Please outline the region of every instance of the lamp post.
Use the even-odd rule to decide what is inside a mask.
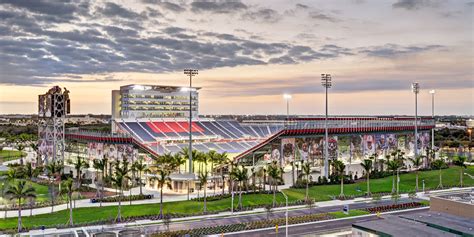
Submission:
[[[431,102],[432,106],[432,118],[434,123],[435,123],[434,112],[434,102],[435,90],[430,90],[429,93],[431,94],[432,104]],[[434,152],[434,127],[431,131],[431,147],[433,150]]]
[[[328,140],[328,88],[331,88],[332,84],[331,79],[331,75],[329,74],[321,74],[321,81],[322,85],[325,89],[325,99],[326,97],[325,104],[325,150],[324,169],[325,177],[328,178],[329,176],[329,161]]]
[[[196,69],[184,69],[184,74],[189,76],[189,149],[188,153],[189,159],[189,173],[191,174],[193,173],[192,160],[193,159],[192,154],[192,77],[198,74],[198,70]]]
[[[412,90],[415,95],[415,134],[414,151],[414,157],[416,158],[418,154],[418,129],[417,124],[418,126],[417,111],[417,96],[419,92],[420,88],[419,84],[418,82],[414,82],[413,84],[412,82]]]
[[[285,219],[286,222],[285,227],[285,236],[288,237],[288,198],[286,194],[282,191],[281,192],[285,198],[286,204]]]
[[[287,128],[289,121],[289,102],[292,98],[292,95],[288,94],[283,94],[283,97],[286,101],[286,111],[287,119],[285,127],[286,126]]]

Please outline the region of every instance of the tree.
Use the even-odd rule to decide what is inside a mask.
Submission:
[[[166,185],[169,188],[171,188],[171,179],[169,176],[169,171],[162,168],[163,167],[158,167],[155,171],[155,177],[152,178],[157,182],[157,185],[160,190],[160,207],[159,218],[163,218],[163,189]]]
[[[421,166],[423,162],[423,160],[421,156],[417,156],[413,158],[409,158],[409,159],[412,163],[413,167],[417,170],[415,171],[416,177],[416,187],[415,189],[417,193],[419,189],[419,181],[418,183],[419,177],[419,169]]]
[[[371,197],[370,186],[370,174],[373,167],[373,164],[371,159],[364,159],[361,165],[365,171],[365,173],[367,181],[367,196]]]
[[[274,161],[268,165],[267,170],[268,175],[271,179],[271,184],[272,184],[271,188],[273,191],[273,200],[272,204],[274,208],[276,205],[276,194],[278,183],[278,182],[282,180],[281,175],[281,170],[279,166],[276,161]]]
[[[123,188],[127,179],[131,178],[128,176],[129,171],[130,173],[130,169],[128,166],[129,162],[125,159],[124,158],[122,162],[118,161],[117,160],[117,164],[113,167],[115,168],[114,172],[114,176],[111,178],[112,182],[114,185],[119,191],[119,196],[118,200],[119,200],[118,210],[117,221],[121,223],[121,201],[123,197]]]
[[[24,180],[20,180],[14,183],[14,185],[10,185],[5,193],[9,200],[18,200],[18,232],[22,232],[22,223],[21,214],[22,200],[25,199],[32,198],[36,198],[36,196],[35,189],[26,185],[26,181]]]
[[[344,186],[344,175],[345,167],[344,163],[340,160],[334,160],[332,163],[333,166],[336,174],[339,176],[341,184],[340,190],[340,197],[344,197],[343,184]]]
[[[208,179],[209,177],[207,172],[202,172],[200,173],[199,173],[198,177],[201,187],[204,187],[204,213],[207,213],[207,193],[206,195],[207,185]]]
[[[30,146],[33,150],[35,152],[36,158],[36,166],[40,166],[40,157],[38,153],[38,144],[36,143],[31,143]]]
[[[68,179],[62,182],[62,192],[66,194],[67,195],[69,210],[69,222],[68,220],[69,226],[73,226],[73,209],[72,196],[76,189],[76,188],[72,179],[70,178],[68,178]]]
[[[243,166],[241,166],[241,168],[236,167],[238,168],[233,169],[231,174],[232,180],[233,180],[237,181],[238,185],[239,197],[238,204],[238,208],[241,209],[242,209],[242,198],[241,196],[243,183],[248,179],[248,169]]]
[[[465,163],[467,159],[466,156],[458,156],[454,158],[453,163],[455,165],[460,167],[460,186],[463,187],[463,182],[464,168],[468,168],[467,167]]]
[[[88,162],[83,159],[83,158],[78,155],[76,160],[74,161],[70,161],[70,162],[74,167],[76,171],[76,177],[77,187],[79,188],[81,185],[82,169],[89,168],[89,166]]]
[[[143,184],[142,179],[142,175],[147,172],[149,171],[148,167],[146,163],[144,163],[142,158],[139,159],[133,163],[133,165],[134,169],[138,172],[138,176],[137,178],[138,184],[140,188],[140,195],[143,195],[142,188]]]
[[[99,196],[100,207],[102,207],[102,200],[104,191],[105,181],[105,180],[106,161],[108,161],[105,159],[96,159],[94,160],[93,161],[93,168],[96,170],[97,174],[100,170],[101,176],[100,185],[101,187],[100,192],[98,188],[99,193],[98,198]]]
[[[47,174],[48,177],[50,181],[51,197],[51,212],[55,211],[54,210],[55,194],[55,181],[60,174],[63,168],[62,164],[58,162],[51,162],[46,166]]]
[[[442,170],[446,165],[445,161],[442,159],[437,159],[432,162],[431,165],[434,169],[438,169],[439,171],[439,183],[438,188],[443,188],[442,181]]]
[[[40,173],[40,169],[36,168],[34,168],[31,162],[27,162],[25,166],[23,167],[23,171],[22,171],[26,179],[33,180],[37,177],[38,177],[39,173]]]
[[[20,142],[16,147],[17,149],[20,153],[20,165],[22,166],[24,164],[23,160],[24,154],[23,152],[25,148],[25,146]]]
[[[305,199],[306,201],[309,200],[309,177],[311,174],[311,169],[310,164],[307,160],[304,164],[303,162],[302,169],[304,176],[305,174],[306,179],[305,184],[306,182]]]
[[[399,167],[399,162],[396,160],[389,160],[387,163],[387,169],[391,171],[392,171],[392,193],[394,193],[396,192],[395,185],[395,176],[397,171]]]

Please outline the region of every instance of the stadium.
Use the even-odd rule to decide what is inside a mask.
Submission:
[[[127,85],[112,91],[112,109],[111,133],[101,133],[73,128],[64,131],[66,157],[75,152],[90,162],[96,159],[107,159],[110,168],[114,160],[126,158],[132,161],[141,158],[148,164],[166,154],[185,154],[191,140],[192,149],[205,153],[212,151],[219,153],[226,153],[233,163],[259,169],[274,160],[284,169],[283,181],[289,184],[295,167],[304,162],[310,162],[313,180],[325,174],[325,164],[324,147],[326,122],[324,117],[316,116],[271,117],[258,119],[249,119],[243,116],[238,119],[205,117],[198,114],[199,96],[199,88],[185,88],[170,86],[148,85]],[[434,120],[430,117],[418,117],[416,128],[418,132],[415,139],[415,119],[411,117],[381,116],[341,116],[328,118],[328,160],[341,160],[346,164],[347,172],[353,175],[362,175],[359,163],[370,155],[382,160],[393,151],[399,150],[410,156],[414,156],[416,148],[419,154],[424,154],[430,146],[430,131],[434,126]],[[192,192],[196,186],[197,178],[187,171],[187,164],[182,164],[176,173],[171,175],[172,187],[167,192],[181,193]],[[227,188],[225,183],[218,183],[221,177],[211,176],[209,187]],[[149,174],[146,179],[147,188],[153,190],[158,189]],[[67,144],[77,144],[81,149],[70,150]],[[48,161],[50,152],[42,152],[42,159]],[[51,150],[51,147],[41,147],[40,150]],[[95,172],[89,172],[92,177]]]

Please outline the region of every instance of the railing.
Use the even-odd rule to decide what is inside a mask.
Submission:
[[[359,117],[350,118],[342,117],[332,117],[328,119],[328,129],[341,128],[368,128],[370,131],[370,128],[410,128],[415,126],[414,118],[403,117],[401,118],[397,118]],[[308,118],[300,119],[288,119],[286,126],[288,130],[313,129],[325,129],[325,118]],[[426,127],[434,127],[435,123],[433,119],[429,118],[418,118],[418,122],[417,125],[422,129],[426,129]]]

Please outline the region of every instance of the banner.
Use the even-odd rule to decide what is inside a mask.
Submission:
[[[328,149],[329,155],[329,159],[334,160],[336,160],[338,157],[338,137],[336,136],[331,136],[327,139],[329,140]]]
[[[375,152],[374,135],[368,134],[364,135],[363,136],[364,154],[365,156],[369,156],[375,154]]]
[[[282,158],[282,167],[284,167],[291,164],[289,163],[295,160],[294,156],[295,152],[295,138],[284,138],[281,140],[282,146],[283,155]]]

